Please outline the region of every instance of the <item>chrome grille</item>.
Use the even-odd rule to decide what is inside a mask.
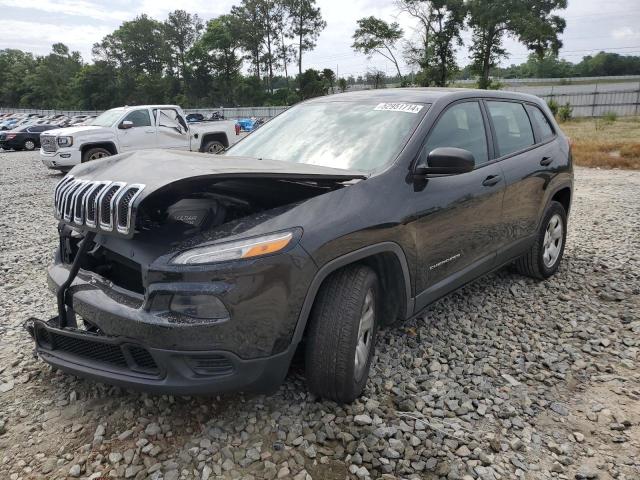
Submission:
[[[43,151],[48,152],[55,152],[57,149],[56,141],[56,137],[55,136],[47,135],[41,135],[40,140]]]
[[[54,191],[55,211],[56,217],[68,223],[110,233],[115,230],[119,233],[126,235],[132,232],[132,213],[135,200],[146,186],[141,184],[134,184],[128,185],[124,182],[92,181],[74,178],[71,174],[59,182]]]

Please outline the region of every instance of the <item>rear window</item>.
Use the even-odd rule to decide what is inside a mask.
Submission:
[[[534,137],[532,127],[527,114],[523,105],[519,103],[511,102],[489,101],[487,104],[494,128],[498,145],[499,156],[503,156],[526,148],[534,144]]]
[[[529,105],[528,109],[532,119],[536,126],[540,135],[540,141],[545,141],[553,137],[555,133],[546,115],[537,107]]]

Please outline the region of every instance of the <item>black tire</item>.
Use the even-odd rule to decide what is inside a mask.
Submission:
[[[89,149],[83,153],[82,158],[82,163],[106,157],[111,156],[111,152],[104,148],[98,147]]]
[[[216,140],[212,140],[207,142],[206,142],[203,148],[203,153],[216,154],[221,153],[226,148],[222,142]]]
[[[32,140],[26,140],[23,144],[22,148],[25,150],[30,151],[31,151],[35,150],[36,146],[36,142]]]
[[[566,243],[567,225],[567,219],[566,212],[562,204],[556,201],[552,201],[546,211],[544,216],[535,242],[527,253],[518,259],[515,264],[517,270],[520,274],[543,280],[555,274],[558,269],[562,259]],[[555,261],[550,265],[546,265],[543,257],[544,249],[545,237],[549,223],[556,214],[560,217],[562,224],[562,233],[560,249],[559,253]]]
[[[305,350],[305,368],[308,388],[315,395],[341,403],[350,403],[361,394],[366,384],[372,359],[374,355],[379,313],[379,291],[377,275],[371,268],[363,265],[352,265],[344,268],[332,274],[323,282],[312,308]],[[373,296],[372,310],[373,314],[373,325],[369,335],[368,354],[362,368],[357,369],[355,360],[360,321],[367,296],[370,291]]]

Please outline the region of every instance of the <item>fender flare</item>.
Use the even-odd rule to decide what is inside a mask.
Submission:
[[[406,299],[406,310],[405,314],[407,318],[412,314],[414,306],[414,299],[411,294],[411,281],[408,264],[405,254],[400,245],[394,242],[384,242],[372,245],[348,253],[331,260],[322,266],[316,273],[307,291],[298,319],[291,343],[297,345],[301,340],[307,324],[313,304],[322,283],[330,274],[345,266],[379,253],[391,253],[395,255],[400,264],[404,280]]]

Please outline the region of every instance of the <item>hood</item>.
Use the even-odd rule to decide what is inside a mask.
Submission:
[[[215,155],[187,152],[156,150],[143,150],[113,156],[76,166],[57,186],[55,192],[55,204],[57,217],[68,223],[91,230],[131,237],[135,231],[137,209],[146,198],[166,188],[178,188],[188,191],[195,186],[231,178],[267,178],[306,181],[334,184],[367,177],[363,172],[337,169],[307,164],[222,155]]]
[[[95,132],[101,130],[105,130],[111,132],[111,129],[103,127],[97,126],[88,125],[84,126],[77,126],[63,127],[46,131],[41,134],[43,135],[58,136],[62,135],[71,136],[75,134],[87,132]]]

